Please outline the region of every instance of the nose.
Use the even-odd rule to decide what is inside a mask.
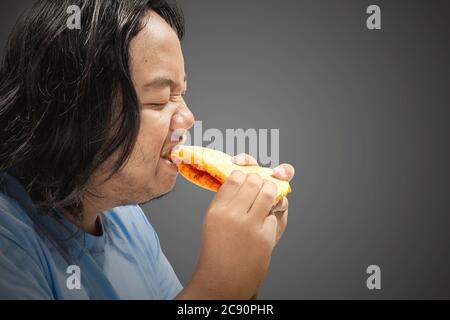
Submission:
[[[171,121],[171,130],[173,131],[177,130],[182,129],[188,130],[189,129],[193,126],[195,119],[193,114],[184,102],[183,102],[174,114]]]

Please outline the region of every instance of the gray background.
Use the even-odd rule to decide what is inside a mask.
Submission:
[[[342,1],[180,0],[187,22],[187,35],[183,43],[189,87],[186,99],[197,120],[203,120],[203,128],[280,128],[280,161],[292,163],[298,171],[291,188],[288,229],[275,251],[269,272],[260,292],[260,299],[334,298],[450,298],[450,210],[449,130],[448,126],[450,99],[450,3],[446,1]],[[158,232],[163,249],[183,283],[187,282],[194,269],[200,243],[202,218],[213,194],[189,184],[180,178],[172,193],[145,206],[149,219]],[[2,47],[17,15],[31,1],[15,0],[0,2],[0,39]],[[382,9],[382,31],[368,31],[365,25],[366,7],[377,3]],[[381,267],[383,289],[370,291],[366,287],[366,267],[374,263]]]

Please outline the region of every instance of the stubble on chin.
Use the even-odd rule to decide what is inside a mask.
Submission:
[[[169,190],[169,192],[156,196],[153,197],[149,199],[138,203],[140,205],[146,205],[152,202],[152,201],[160,199],[164,197],[169,193],[171,192]]]

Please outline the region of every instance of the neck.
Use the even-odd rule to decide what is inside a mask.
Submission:
[[[104,212],[123,203],[121,199],[121,191],[120,184],[111,180],[105,181],[103,175],[99,174],[98,176],[93,176],[87,188],[89,191],[85,193],[83,200],[83,210],[81,214],[82,219],[77,219],[65,211],[64,215],[74,224],[87,233],[94,235],[100,235],[102,231],[99,221],[100,215]],[[102,181],[100,183],[95,181]]]
[[[101,224],[99,223],[100,215],[105,211],[112,207],[104,204],[100,200],[96,205],[89,201],[85,201],[83,204],[83,210],[81,214],[81,219],[76,218],[71,214],[67,210],[63,209],[61,211],[66,218],[72,223],[78,227],[85,232],[94,235],[98,236],[102,234]]]

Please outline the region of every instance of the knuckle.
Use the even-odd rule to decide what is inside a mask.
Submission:
[[[274,182],[269,181],[265,181],[264,185],[261,191],[261,195],[266,199],[268,199],[270,200],[275,198],[276,196],[277,191],[277,187]]]
[[[262,179],[258,174],[254,173],[249,173],[247,176],[247,181],[246,181],[249,186],[249,187],[254,188],[260,188],[262,184]]]
[[[238,170],[234,170],[231,174],[228,179],[229,183],[236,186],[241,185],[245,178],[245,174],[242,171]]]
[[[275,195],[276,196],[274,192],[270,190],[266,189],[264,189],[263,191],[262,189],[261,195],[264,199],[268,201],[273,201],[271,200],[275,199]]]

